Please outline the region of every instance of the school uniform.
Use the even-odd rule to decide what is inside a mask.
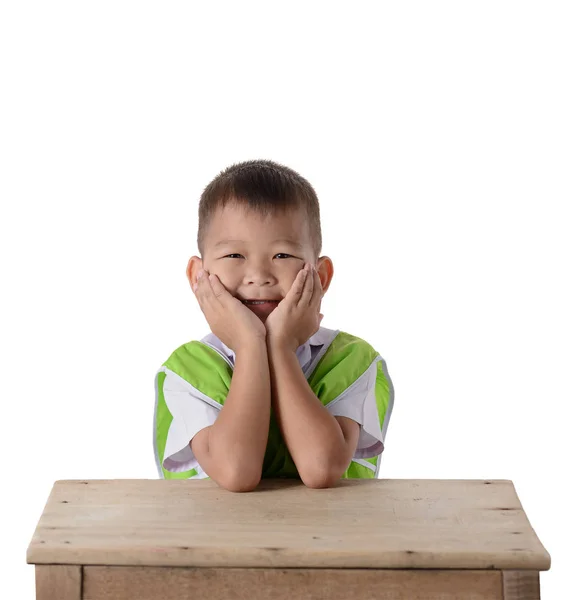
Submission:
[[[349,417],[361,425],[358,443],[351,463],[342,478],[377,478],[394,400],[394,390],[385,361],[373,347],[362,339],[341,331],[320,327],[316,333],[297,349],[296,354],[303,372],[313,392],[332,415]],[[235,362],[235,353],[211,332],[199,341],[191,341],[177,348],[158,370],[155,377],[155,404],[153,428],[154,453],[159,476],[166,479],[196,479],[209,478],[197,461],[189,445],[190,440],[202,429],[214,423],[228,394]],[[263,478],[287,477],[300,478],[283,438],[271,407],[269,433],[262,473]]]

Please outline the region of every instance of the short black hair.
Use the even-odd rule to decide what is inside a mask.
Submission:
[[[319,202],[315,190],[308,181],[291,168],[270,160],[259,159],[235,163],[219,173],[205,188],[200,198],[199,208],[197,244],[200,255],[204,257],[204,242],[205,234],[212,218],[218,208],[232,202],[246,206],[264,216],[291,209],[305,209],[309,224],[309,230],[316,258],[320,256],[322,245]]]

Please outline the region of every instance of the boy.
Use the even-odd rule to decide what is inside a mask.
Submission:
[[[188,342],[176,350],[157,373],[155,384],[154,449],[159,474],[165,478],[210,478],[229,491],[252,491],[263,477],[298,477],[310,488],[330,487],[341,477],[376,477],[393,403],[394,391],[383,359],[367,342],[343,332],[321,327],[321,302],[334,276],[331,258],[320,255],[322,242],[318,199],[312,186],[294,170],[266,159],[235,164],[219,174],[204,190],[199,205],[198,247],[201,257],[191,256],[185,273],[212,332],[199,341]]]

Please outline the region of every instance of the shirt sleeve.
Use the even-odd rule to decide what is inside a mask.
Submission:
[[[360,434],[354,458],[367,458],[379,455],[384,451],[384,441],[377,406],[375,394],[375,385],[377,374],[377,359],[351,386],[337,398],[327,405],[329,412],[335,416],[345,416],[361,424]]]
[[[167,371],[163,386],[164,400],[173,418],[167,434],[163,464],[164,469],[173,472],[182,472],[194,469],[202,470],[195,457],[189,445],[194,436],[202,429],[213,424],[217,418],[221,409],[214,406],[206,401],[203,395],[186,381],[174,373]]]

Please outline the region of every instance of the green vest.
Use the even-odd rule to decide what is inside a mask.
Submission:
[[[165,368],[175,373],[207,397],[222,407],[229,391],[233,370],[232,366],[219,352],[208,345],[198,341],[191,341],[176,349],[157,373],[155,381],[156,398],[154,420],[154,448],[156,464],[162,479],[187,479],[197,475],[197,469],[181,472],[170,472],[163,467],[164,454],[169,427],[173,419],[164,398],[163,385],[166,375]],[[362,376],[373,362],[377,362],[377,375],[375,385],[375,398],[384,440],[393,405],[394,391],[383,359],[368,343],[357,337],[338,330],[307,379],[310,388],[323,404],[327,405],[338,397]],[[269,432],[262,473],[262,478],[301,478],[283,439],[274,413],[271,407]],[[342,478],[375,478],[380,455],[361,460],[353,459]]]

